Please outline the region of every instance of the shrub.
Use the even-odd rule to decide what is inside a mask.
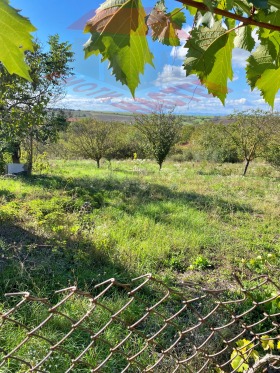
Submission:
[[[279,168],[280,168],[280,144],[275,142],[275,143],[270,144],[265,151],[264,158],[265,156],[266,161],[274,167]]]
[[[213,267],[212,266],[211,262],[205,257],[201,255],[200,255],[196,257],[196,258],[189,267],[189,269],[194,270],[200,270],[205,269]]]

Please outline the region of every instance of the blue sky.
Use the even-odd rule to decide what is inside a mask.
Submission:
[[[217,98],[208,95],[206,90],[199,85],[195,76],[185,77],[182,65],[186,51],[183,46],[186,42],[182,39],[182,47],[173,48],[164,46],[157,42],[149,41],[151,50],[154,55],[154,61],[155,69],[147,64],[145,74],[141,76],[141,83],[136,92],[136,100],[132,98],[128,88],[115,81],[107,67],[109,62],[100,63],[100,57],[94,57],[84,60],[83,45],[89,38],[89,34],[84,34],[83,29],[85,22],[94,15],[96,9],[102,1],[84,0],[11,0],[11,5],[21,10],[21,14],[29,17],[38,30],[34,35],[43,41],[47,41],[48,35],[58,33],[62,41],[68,41],[72,44],[75,54],[74,71],[75,75],[66,88],[67,93],[64,99],[60,102],[60,106],[68,108],[89,110],[112,111],[146,112],[150,110],[153,102],[163,101],[175,107],[178,113],[194,114],[228,114],[235,109],[242,110],[250,108],[258,108],[268,109],[257,90],[252,92],[246,82],[244,69],[247,52],[240,50],[235,50],[233,56],[234,80],[228,84],[230,91],[224,108]],[[180,7],[180,2],[172,0],[166,0],[169,10]],[[187,23],[184,27],[183,38],[188,34],[192,20],[187,12]],[[143,0],[144,7],[149,8],[156,0]],[[276,99],[276,110],[280,104],[280,99]]]

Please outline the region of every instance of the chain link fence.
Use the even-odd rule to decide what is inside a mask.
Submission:
[[[184,372],[198,373],[203,372],[280,372],[280,293],[279,284],[266,276],[260,276],[244,283],[236,276],[236,285],[230,289],[205,289],[186,281],[179,290],[168,286],[163,282],[149,274],[132,280],[131,284],[123,284],[112,278],[97,285],[88,292],[84,292],[75,287],[59,290],[48,298],[38,298],[26,292],[5,295],[4,307],[0,312],[0,372],[42,372],[46,373],[79,372],[163,372],[167,373]]]

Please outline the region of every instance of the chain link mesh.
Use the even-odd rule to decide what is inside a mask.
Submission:
[[[75,287],[59,290],[50,298],[37,298],[27,292],[6,294],[5,308],[0,313],[0,372],[40,372],[44,373],[81,372],[165,372],[169,373],[182,372],[268,372],[280,371],[280,364],[277,347],[280,343],[280,290],[278,284],[266,276],[260,276],[246,282],[246,286],[236,276],[236,286],[232,289],[213,290],[202,288],[191,283],[185,283],[181,290],[174,289],[151,275],[148,274],[135,279],[129,284],[123,284],[112,278],[97,285],[88,292],[84,292]],[[262,352],[262,358],[254,361],[253,356],[256,350]],[[245,346],[239,347],[235,342],[246,339]],[[265,340],[269,347],[265,352],[263,346]]]

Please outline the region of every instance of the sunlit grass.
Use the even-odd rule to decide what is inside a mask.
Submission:
[[[206,286],[222,286],[231,284],[233,272],[246,270],[247,264],[258,273],[266,273],[264,258],[271,257],[279,267],[280,247],[279,223],[280,213],[280,191],[279,174],[268,166],[260,164],[252,166],[247,177],[241,177],[242,167],[238,165],[220,165],[166,162],[161,172],[153,162],[145,160],[104,162],[98,171],[91,161],[51,161],[50,173],[46,175],[35,175],[29,178],[0,178],[0,271],[1,299],[5,292],[28,291],[39,296],[48,296],[57,301],[54,291],[74,284],[83,289],[91,291],[96,284],[113,276],[124,282],[140,274],[151,272],[174,284],[186,281],[197,281]],[[0,342],[1,348],[10,349],[17,345],[23,336],[22,331],[8,324],[1,331]],[[43,336],[56,340],[64,336],[69,325],[57,317],[44,331]],[[20,354],[36,360],[47,352],[47,346],[43,340],[39,343],[31,342],[22,348]],[[43,319],[49,312],[31,308],[20,313],[22,320],[35,327],[39,315]],[[66,348],[74,353],[84,348],[89,341],[89,336],[78,334],[66,343]],[[45,368],[54,373],[63,371],[70,362],[69,357],[60,358],[55,354]],[[97,365],[99,359],[108,355],[106,346],[98,345],[84,357],[89,362]],[[65,306],[65,311],[77,319],[85,308],[84,300],[76,299]],[[107,306],[117,310],[124,302],[123,294],[118,293],[107,299]],[[123,332],[122,328],[113,325],[104,336],[114,344]],[[99,311],[93,327],[98,328],[107,321],[106,315]],[[106,368],[108,372],[125,363],[119,360]],[[25,368],[14,362],[9,367],[17,373]],[[133,344],[141,346],[143,342],[136,338]],[[142,362],[149,361],[148,354],[144,354]],[[2,302],[0,309],[9,306]],[[148,305],[151,300],[147,294]]]
[[[105,267],[113,268],[118,264],[118,271],[134,274],[150,271],[163,273],[178,270],[178,266],[173,267],[174,258],[181,258],[180,273],[188,272],[189,265],[199,254],[207,257],[213,264],[212,276],[227,276],[236,269],[239,260],[243,258],[248,259],[265,251],[279,255],[279,238],[278,219],[280,214],[279,197],[279,180],[277,172],[267,166],[255,164],[246,178],[240,175],[241,165],[217,165],[194,163],[178,163],[166,162],[161,173],[153,162],[145,160],[121,161],[104,162],[101,169],[97,170],[94,163],[89,161],[51,161],[50,175],[34,176],[30,179],[1,179],[1,195],[2,203],[0,213],[3,222],[12,224],[40,237],[58,250],[65,249],[68,245],[74,247],[75,264],[82,267],[83,260],[88,262],[97,256],[97,263],[106,262]],[[89,202],[89,211],[83,208]]]

